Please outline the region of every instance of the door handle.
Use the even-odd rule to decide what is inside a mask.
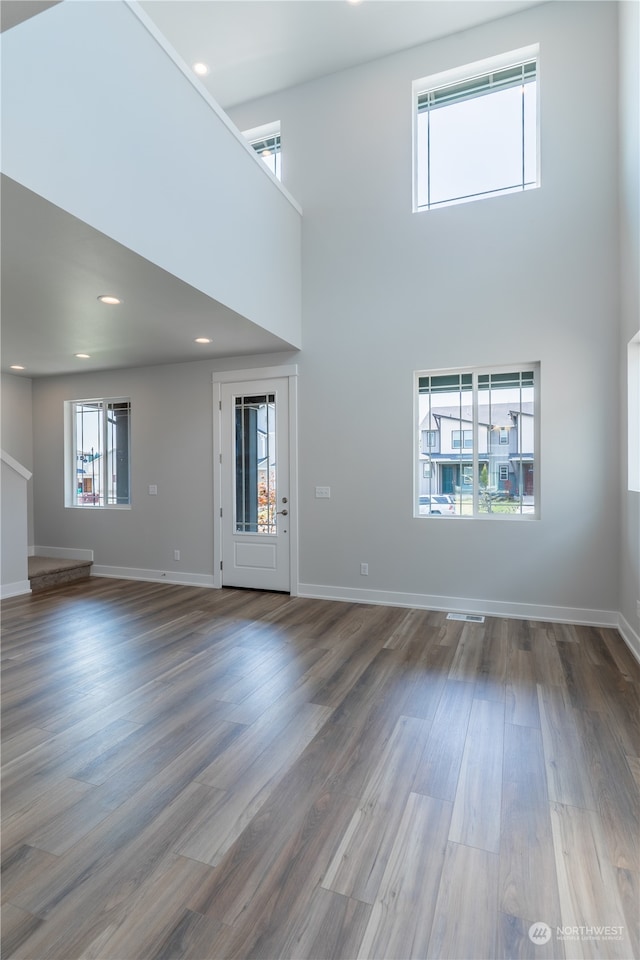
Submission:
[[[285,510],[279,511],[278,510],[277,515],[282,515],[287,516],[288,514],[288,510],[284,509]]]

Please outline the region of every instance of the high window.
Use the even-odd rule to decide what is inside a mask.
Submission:
[[[530,47],[504,56],[416,81],[413,86],[415,102],[414,209],[418,211],[529,189],[538,186],[537,90],[537,47]]]
[[[420,372],[416,374],[416,427],[414,516],[425,516],[420,507],[425,497],[446,496],[455,508],[441,515],[463,517],[535,518],[539,511],[538,364],[531,364],[520,368],[468,369],[457,371]],[[438,442],[427,449],[423,441],[427,431],[434,431]]]
[[[274,122],[257,127],[242,133],[256,153],[276,178],[281,181],[281,147],[280,122]]]
[[[130,504],[130,437],[131,405],[128,399],[70,401],[65,404],[67,416],[66,433],[66,505],[77,507],[104,507],[125,506]]]

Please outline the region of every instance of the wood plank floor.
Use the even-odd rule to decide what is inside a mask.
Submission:
[[[484,624],[447,621],[444,613],[312,600],[229,589],[218,590],[96,579],[3,603],[2,957],[29,960],[223,960],[473,958],[638,958],[639,887],[640,669],[615,630],[488,618]],[[531,940],[531,926],[550,935]]]

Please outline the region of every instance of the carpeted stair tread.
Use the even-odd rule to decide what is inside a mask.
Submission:
[[[28,558],[28,575],[32,591],[71,582],[80,579],[88,578],[91,573],[92,561],[35,556]]]

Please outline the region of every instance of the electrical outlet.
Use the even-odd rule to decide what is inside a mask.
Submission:
[[[174,561],[179,561],[180,559],[180,550],[176,549],[173,552],[173,557]]]
[[[360,566],[360,571],[361,575],[368,575],[369,572],[368,567],[368,563],[361,563]]]
[[[151,495],[157,495],[158,491],[157,485],[155,484],[150,484],[148,487],[148,494]]]

